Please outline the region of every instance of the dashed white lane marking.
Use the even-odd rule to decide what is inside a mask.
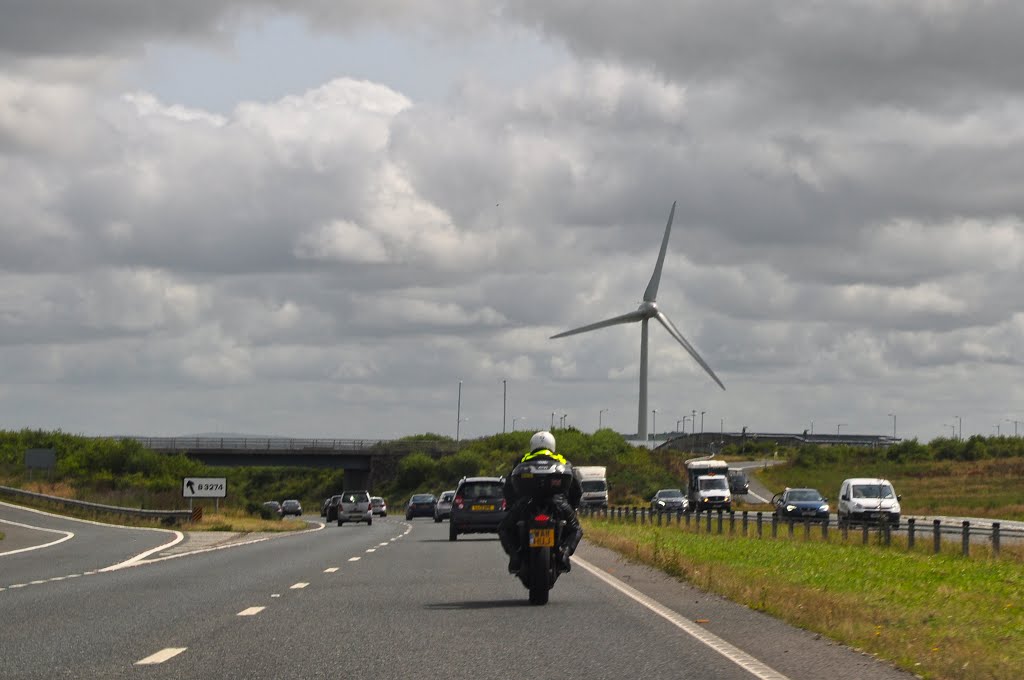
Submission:
[[[337,567],[329,567],[324,570],[324,573],[333,573],[338,571],[340,569]]]
[[[372,553],[376,551],[376,548],[370,548],[365,551],[367,553]]]
[[[158,652],[136,662],[134,665],[152,665],[162,663],[185,651],[188,648],[167,648]]]
[[[48,580],[50,581],[60,581],[64,580],[69,577],[63,576],[59,576],[57,577],[53,577]]]
[[[29,584],[22,583],[20,584],[12,584],[8,586],[9,589],[22,588],[27,586]]]
[[[381,542],[383,543],[379,543],[378,546],[382,547],[386,547],[388,544],[388,542]]]
[[[81,574],[70,574],[65,577],[70,579],[73,578],[77,578],[81,576]]]
[[[347,561],[352,562],[358,561],[362,558],[358,556],[354,557],[352,557]]]
[[[237,614],[239,616],[253,616],[259,613],[266,608],[263,606],[254,606],[246,609],[242,611]]]
[[[30,582],[30,585],[37,585],[42,584],[46,582],[46,580],[35,580]]]
[[[274,593],[275,594],[271,594],[271,598],[279,598],[280,596],[280,594]]]
[[[300,583],[296,583],[289,588],[291,589],[302,589],[308,586],[310,584],[307,582],[298,582]]]
[[[761,680],[790,680],[785,676],[779,673],[767,665],[698,625],[691,622],[672,610],[608,574],[599,568],[574,555],[573,561],[599,579],[668,621],[687,634],[725,657]]]

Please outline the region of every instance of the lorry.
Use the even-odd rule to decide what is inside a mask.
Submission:
[[[605,466],[575,466],[574,473],[580,483],[582,490],[580,505],[584,507],[608,507],[609,499]]]
[[[689,512],[701,512],[721,509],[726,512],[731,511],[731,495],[728,479],[728,464],[723,461],[704,458],[696,458],[685,461],[684,465],[687,477],[686,492],[688,502]]]

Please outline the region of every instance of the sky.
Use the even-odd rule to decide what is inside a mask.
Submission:
[[[632,323],[556,340],[554,333],[636,310],[653,271],[670,207],[677,205],[657,303],[726,385],[722,391],[660,325],[650,327],[649,429],[888,434],[909,438],[1024,434],[1024,191],[1024,6],[1012,0],[856,0],[798,3],[770,0],[601,1],[331,0],[0,0],[0,429],[41,428],[93,435],[169,436],[211,432],[329,438],[389,438],[431,432],[464,438],[555,426],[637,432],[640,327]]]

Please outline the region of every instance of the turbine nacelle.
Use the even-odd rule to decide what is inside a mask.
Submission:
[[[657,303],[653,301],[644,301],[640,303],[637,311],[643,314],[645,318],[657,317],[659,310]]]

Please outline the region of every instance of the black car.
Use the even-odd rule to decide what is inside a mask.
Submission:
[[[341,495],[333,495],[328,499],[324,513],[325,521],[330,522],[337,521],[338,517],[338,510],[342,497]]]
[[[407,503],[405,516],[406,520],[410,520],[416,517],[433,517],[436,499],[433,494],[413,494]]]
[[[451,509],[449,539],[454,542],[459,534],[476,533],[497,533],[498,526],[508,513],[503,490],[505,481],[503,477],[466,477],[459,482]]]
[[[826,499],[814,488],[788,488],[783,492],[776,494],[771,501],[774,507],[773,514],[780,519],[793,519],[802,520],[806,518],[816,521],[829,521],[829,506]]]
[[[746,495],[749,491],[749,481],[747,475],[742,469],[734,468],[729,468],[727,472],[730,492],[735,495]]]
[[[282,516],[290,515],[301,516],[302,514],[302,507],[299,501],[294,499],[283,500],[281,507],[281,512]]]
[[[655,495],[651,498],[650,505],[651,511],[655,513],[660,512],[688,511],[688,501],[681,489],[676,488],[674,489],[662,489],[657,491]]]

